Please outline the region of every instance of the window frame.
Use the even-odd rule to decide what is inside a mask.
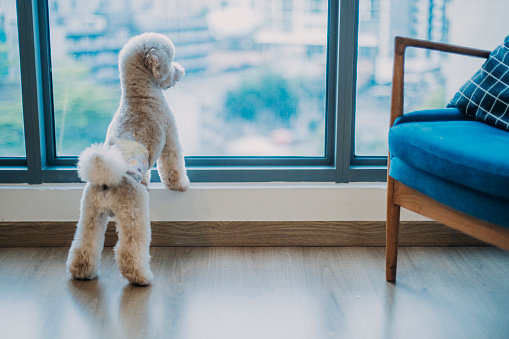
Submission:
[[[357,58],[357,38],[359,18],[359,0],[328,0],[328,21],[326,111],[325,156],[319,157],[186,157],[188,174],[192,182],[263,182],[278,181],[297,182],[301,181],[314,182],[330,182],[345,183],[353,181],[386,181],[386,157],[361,157],[354,154],[354,146]],[[75,166],[77,159],[73,157],[56,157],[52,100],[50,43],[49,38],[48,1],[27,0],[17,0],[18,27],[26,153],[26,158],[0,158],[0,183],[27,183],[31,184],[79,182]],[[157,171],[153,168],[152,181],[160,181]]]

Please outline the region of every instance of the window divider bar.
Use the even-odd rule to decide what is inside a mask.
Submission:
[[[338,108],[337,131],[338,134],[336,147],[337,151],[336,158],[336,162],[338,169],[338,175],[335,181],[346,183],[350,181],[351,164],[353,151],[354,139],[353,129],[355,125],[355,119],[354,115],[355,109],[356,81],[357,45],[358,37],[358,26],[359,0],[341,0],[340,5],[339,32],[338,76]]]
[[[25,133],[26,157],[28,172],[28,182],[31,184],[38,184],[42,183],[42,169],[45,165],[42,156],[45,147],[42,111],[42,95],[39,80],[41,76],[41,64],[38,55],[38,50],[39,32],[37,10],[37,0],[27,1],[21,0],[17,0],[18,36],[19,41],[22,100],[23,113]]]
[[[336,128],[337,114],[337,104],[338,100],[337,91],[338,69],[338,38],[339,16],[339,6],[338,1],[330,0],[328,4],[328,19],[329,21],[327,39],[327,51],[326,74],[327,78],[326,89],[326,114],[325,149],[325,157],[328,164],[338,166],[335,158],[336,154],[336,136],[338,132]]]
[[[41,66],[41,76],[40,80],[43,102],[44,133],[46,149],[44,156],[47,166],[55,166],[56,154],[54,120],[53,99],[51,72],[51,60],[50,51],[49,24],[48,0],[46,0],[41,2],[38,8],[39,32],[38,38],[39,48],[39,55]]]

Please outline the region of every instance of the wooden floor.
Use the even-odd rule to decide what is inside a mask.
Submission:
[[[152,286],[144,288],[129,285],[116,268],[111,248],[106,248],[103,255],[102,273],[99,279],[91,281],[72,281],[64,270],[68,248],[0,248],[0,338],[219,338],[223,339],[310,338],[413,338],[509,338],[509,253],[490,247],[469,247],[401,248],[397,284],[386,283],[384,269],[384,247],[249,247],[235,248],[213,247],[168,247],[151,249],[155,279]]]

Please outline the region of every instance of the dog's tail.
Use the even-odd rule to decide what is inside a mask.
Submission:
[[[120,184],[127,171],[127,165],[119,149],[115,147],[111,147],[104,144],[94,144],[83,151],[80,155],[77,167],[79,177],[84,181],[86,181],[96,185],[107,186],[114,186]]]

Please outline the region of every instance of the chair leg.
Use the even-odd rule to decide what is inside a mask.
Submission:
[[[393,283],[396,279],[397,263],[400,216],[400,206],[393,204],[394,184],[394,180],[390,177],[388,178],[387,199],[386,233],[386,280]]]

